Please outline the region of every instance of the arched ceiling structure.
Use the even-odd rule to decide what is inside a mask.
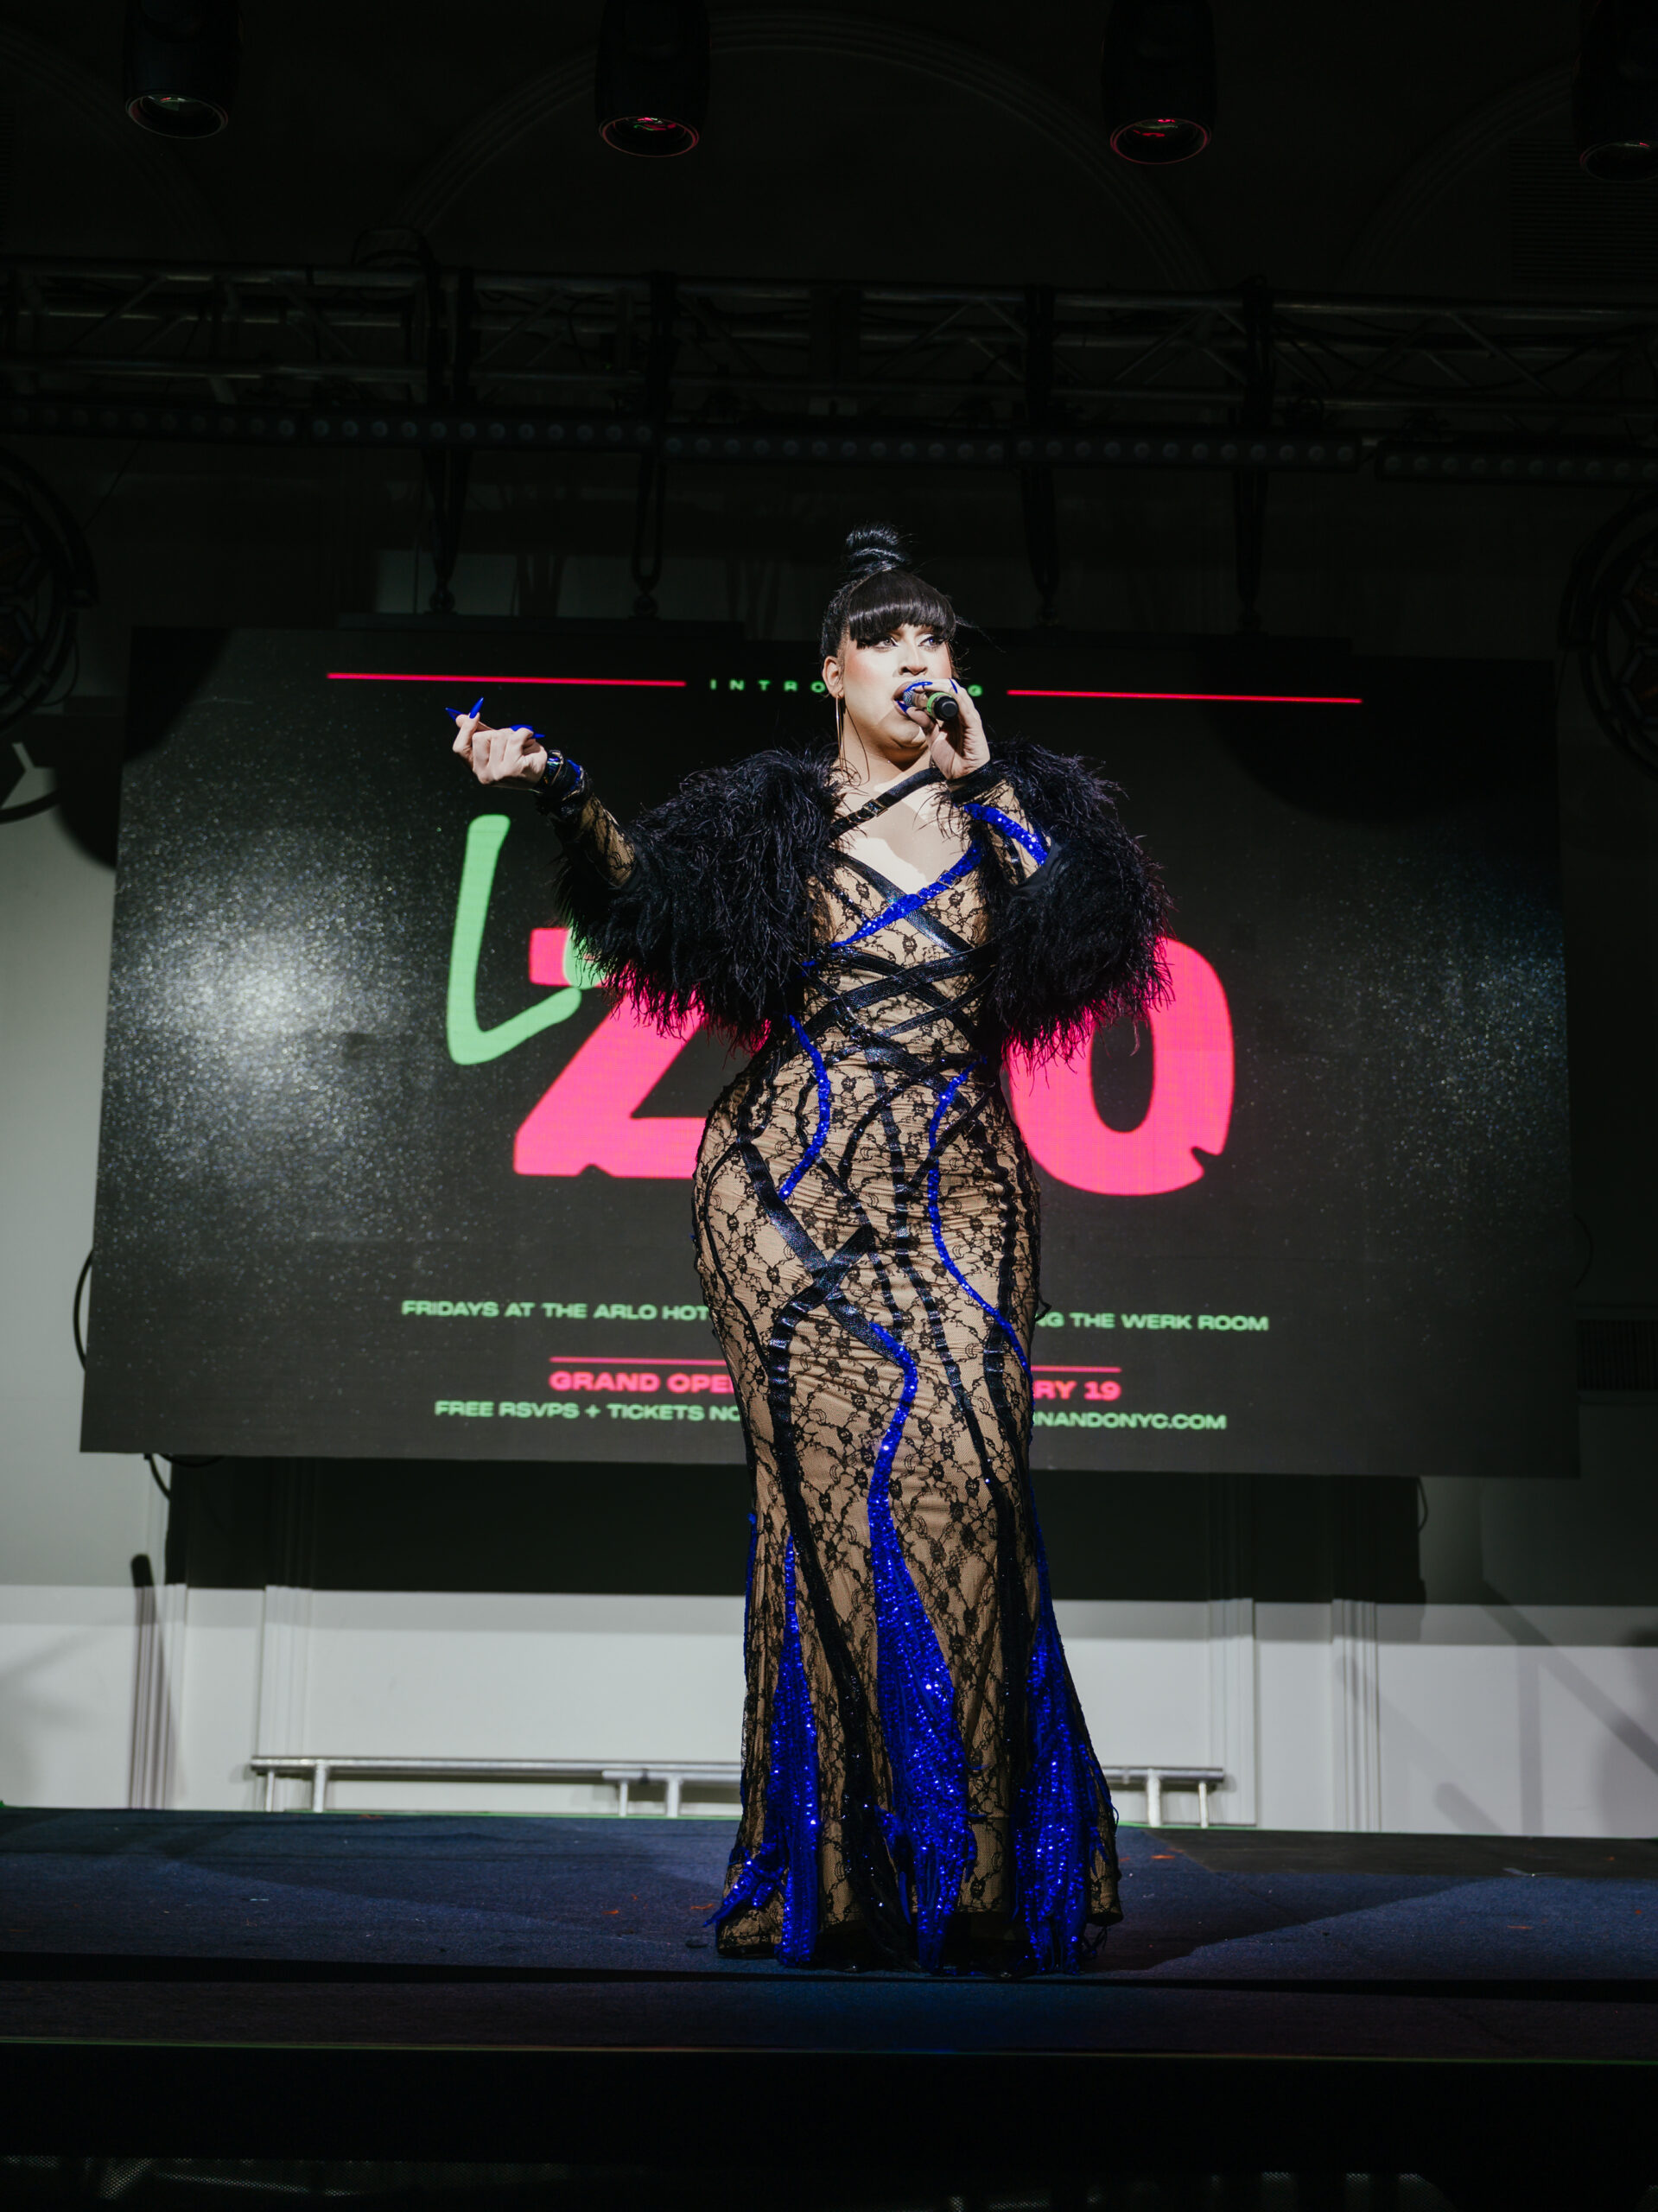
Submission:
[[[714,16],[715,97],[704,143],[692,156],[660,164],[622,157],[601,145],[592,119],[592,49],[562,60],[473,118],[386,213],[385,221],[424,232],[443,261],[594,271],[659,266],[715,274],[913,276],[926,283],[1049,283],[1130,289],[1204,289],[1210,276],[1192,236],[1149,181],[1112,156],[1092,110],[1057,102],[1051,87],[969,48],[895,23],[831,12],[762,10]],[[778,162],[779,137],[786,137],[791,158]]]
[[[1483,103],[1440,137],[1388,190],[1354,240],[1340,269],[1337,288],[1346,292],[1413,293],[1489,299],[1509,297],[1617,298],[1636,289],[1649,296],[1654,269],[1658,269],[1658,188],[1610,186],[1585,177],[1576,163],[1572,130],[1569,61],[1563,60]]]

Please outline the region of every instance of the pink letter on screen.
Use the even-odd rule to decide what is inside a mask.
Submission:
[[[566,972],[565,949],[569,932],[564,927],[540,927],[530,931],[529,979],[531,983],[543,986],[562,987],[571,981]]]
[[[1164,945],[1172,982],[1172,1000],[1150,1016],[1154,1085],[1147,1115],[1134,1130],[1120,1131],[1102,1121],[1094,1101],[1090,1046],[1070,1063],[1054,1062],[1037,1071],[1012,1063],[1007,1069],[1008,1096],[1036,1161],[1055,1179],[1078,1189],[1109,1195],[1150,1195],[1181,1188],[1200,1179],[1204,1171],[1193,1148],[1217,1154],[1224,1147],[1235,1087],[1233,1039],[1227,1000],[1217,974],[1199,953],[1171,939]]]
[[[689,1179],[692,1175],[704,1121],[689,1116],[637,1117],[639,1108],[683,1047],[686,1036],[663,1036],[623,1002],[617,1004],[578,1050],[518,1129],[513,1165],[519,1174],[569,1176],[592,1165],[616,1177]]]

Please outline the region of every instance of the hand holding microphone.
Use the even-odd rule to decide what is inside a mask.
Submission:
[[[922,679],[908,687],[901,696],[907,713],[921,713],[936,722],[949,726],[956,722],[960,715],[960,706],[953,685],[937,686]]]
[[[948,781],[972,773],[988,763],[990,754],[981,717],[970,696],[951,679],[943,683],[923,678],[906,687],[899,701],[905,714],[931,730],[931,761]]]

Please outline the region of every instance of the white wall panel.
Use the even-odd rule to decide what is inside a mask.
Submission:
[[[709,1759],[734,1758],[742,1711],[741,1601],[736,1599],[353,1593],[317,1593],[310,1664],[308,1722],[317,1749],[381,1749],[411,1755]]]
[[[736,1757],[742,1708],[740,1600],[321,1592],[283,1629],[306,1646],[283,1662],[304,1675],[303,1740],[264,1748],[327,1753],[727,1760]],[[1408,1605],[1376,1609],[1382,1827],[1428,1832],[1644,1834],[1658,1830],[1658,1609]],[[137,1605],[130,1590],[0,1586],[0,1798],[15,1804],[123,1805],[132,1783]],[[1204,1604],[1064,1604],[1057,1608],[1077,1689],[1103,1762],[1215,1763],[1211,1637]],[[193,1810],[252,1807],[260,1799],[245,1769],[260,1726],[262,1656],[270,1647],[264,1592],[199,1590],[171,1634],[156,1691],[170,1734],[169,1802]],[[1329,1605],[1262,1604],[1255,1607],[1259,1824],[1281,1829],[1341,1825],[1332,1755],[1336,1659]],[[342,1808],[608,1811],[614,1795],[600,1787],[345,1783],[333,1795]],[[1143,1797],[1123,1792],[1124,1816],[1143,1818]],[[686,1802],[715,1810],[730,1800],[706,1793]],[[1172,1818],[1196,1810],[1176,1796]]]
[[[1255,1606],[1260,1745],[1257,1825],[1280,1829],[1324,1829],[1333,1825],[1332,1708],[1336,1686],[1332,1661],[1331,1607],[1324,1603],[1261,1602]]]
[[[1383,1825],[1394,1829],[1509,1834],[1649,1834],[1658,1827],[1658,1609],[1417,1605],[1378,1608]]]
[[[70,1325],[70,1301],[79,1268],[91,1244],[114,877],[76,849],[55,810],[4,826],[0,886],[0,1572],[8,1584],[35,1583],[58,1589],[104,1584],[118,1597],[127,1588],[129,1558],[154,1541],[150,1477],[141,1458],[79,1452],[81,1382]]]
[[[174,1804],[185,1809],[252,1808],[261,1802],[260,1787],[247,1775],[246,1764],[257,1736],[263,1593],[255,1590],[191,1590],[188,1594],[182,1673],[174,1716]]]
[[[127,1800],[132,1747],[133,1688],[137,1646],[136,1593],[128,1588],[0,1586],[0,1798],[8,1805],[124,1805]]]

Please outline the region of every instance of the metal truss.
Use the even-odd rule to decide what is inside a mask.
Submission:
[[[629,453],[676,462],[977,467],[1127,467],[1351,473],[1368,462],[1401,480],[1658,484],[1658,307],[1275,296],[1264,285],[1208,296],[446,270],[416,252],[403,265],[327,269],[13,259],[0,270],[0,428],[17,432],[305,448],[413,448],[425,455]]]

